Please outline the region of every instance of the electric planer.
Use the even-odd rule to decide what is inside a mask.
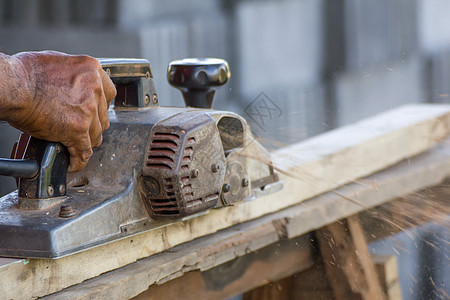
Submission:
[[[166,76],[171,85],[181,90],[187,107],[161,107],[153,83],[153,77],[149,62],[143,59],[99,59],[104,69],[117,87],[117,95],[114,101],[114,108],[109,110],[110,127],[103,135],[103,144],[96,148],[85,169],[74,173],[67,173],[69,158],[67,150],[62,144],[40,140],[23,133],[13,150],[12,159],[0,159],[0,175],[17,177],[18,190],[0,198],[0,256],[40,258],[56,258],[68,255],[109,242],[203,214],[215,209],[250,200],[265,194],[272,193],[282,188],[282,184],[271,165],[270,155],[254,138],[244,118],[232,112],[211,110],[215,89],[226,83],[231,75],[226,61],[219,59],[187,59],[170,62]]]

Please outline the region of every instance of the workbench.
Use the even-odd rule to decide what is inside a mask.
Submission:
[[[450,176],[450,105],[427,105],[402,107],[278,150],[273,152],[274,165],[285,185],[282,191],[229,207],[212,210],[206,214],[182,221],[171,223],[134,236],[55,260],[0,258],[0,290],[3,299],[27,299],[41,297],[45,299],[127,299],[135,297],[139,299],[172,299],[182,297],[186,299],[220,299],[251,291],[243,298],[279,298],[287,293],[292,282],[282,280],[296,274],[310,273],[300,281],[305,285],[301,290],[296,283],[297,294],[309,299],[323,288],[323,295],[343,299],[348,295],[358,295],[364,299],[381,299],[386,297],[367,249],[367,243],[404,229],[406,225],[393,222],[400,219],[399,210],[406,203],[417,206],[420,213],[432,208],[424,197],[443,204],[440,210],[433,209],[420,220],[426,222],[426,216],[437,214],[445,220],[450,214],[446,201],[450,193],[447,180]],[[344,265],[348,262],[355,262],[351,267],[337,268],[323,262],[332,260]],[[390,223],[381,226],[380,211],[393,218]],[[434,187],[431,199],[427,192],[418,198],[413,196],[430,187]],[[316,286],[306,279],[324,275],[328,280],[315,280]],[[328,281],[328,288],[316,285]],[[323,268],[324,272],[309,272]]]

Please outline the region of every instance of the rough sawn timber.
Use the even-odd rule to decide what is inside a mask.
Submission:
[[[400,108],[330,132],[303,142],[273,152],[274,166],[283,172],[281,177],[285,185],[282,191],[233,206],[211,211],[205,215],[181,222],[175,222],[147,232],[56,260],[21,260],[13,259],[0,262],[0,290],[3,297],[16,299],[42,296],[47,295],[101,274],[121,267],[175,246],[229,227],[244,222],[278,211],[390,166],[402,160],[424,152],[450,135],[450,105],[414,105]]]

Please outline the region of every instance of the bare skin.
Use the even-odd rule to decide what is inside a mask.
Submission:
[[[83,55],[69,55],[52,51],[42,52],[24,52],[9,56],[0,53],[0,120],[5,120],[12,126],[35,137],[49,141],[60,142],[66,146],[70,154],[70,160],[69,173],[83,169],[93,153],[92,148],[98,147],[102,142],[102,134],[109,126],[107,111],[110,104],[116,95],[116,89],[107,74],[103,71],[99,62],[94,58]]]

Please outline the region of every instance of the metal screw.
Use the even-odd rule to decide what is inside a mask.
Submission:
[[[242,186],[244,187],[248,187],[249,183],[249,180],[247,178],[243,178],[245,179],[242,179]]]
[[[109,77],[111,73],[111,72],[109,68],[107,68],[105,72],[106,72]]]
[[[59,187],[59,191],[60,195],[64,195],[65,191],[65,185],[64,184],[60,184]]]
[[[211,169],[213,173],[215,173],[219,171],[220,167],[221,166],[217,163],[213,163],[211,166]]]
[[[149,95],[145,95],[144,102],[145,105],[148,105],[150,101],[150,99]]]
[[[224,185],[223,183],[222,190],[225,194],[226,193],[230,191],[231,187],[229,184],[225,183]]]
[[[62,149],[60,144],[56,144],[55,147],[55,148],[57,152],[58,153],[59,153],[63,150]]]
[[[148,79],[150,78],[150,72],[146,72],[145,76],[147,80]]]
[[[194,169],[191,171],[191,175],[193,178],[197,178],[199,174],[199,173],[198,169]]]
[[[152,102],[153,104],[157,104],[158,103],[158,99],[156,94],[153,94],[152,98]]]
[[[52,186],[50,184],[47,188],[47,192],[50,197],[53,196],[54,192],[54,190]]]
[[[59,216],[60,217],[65,218],[69,218],[74,216],[75,215],[75,211],[73,209],[70,205],[62,205],[60,209]]]

